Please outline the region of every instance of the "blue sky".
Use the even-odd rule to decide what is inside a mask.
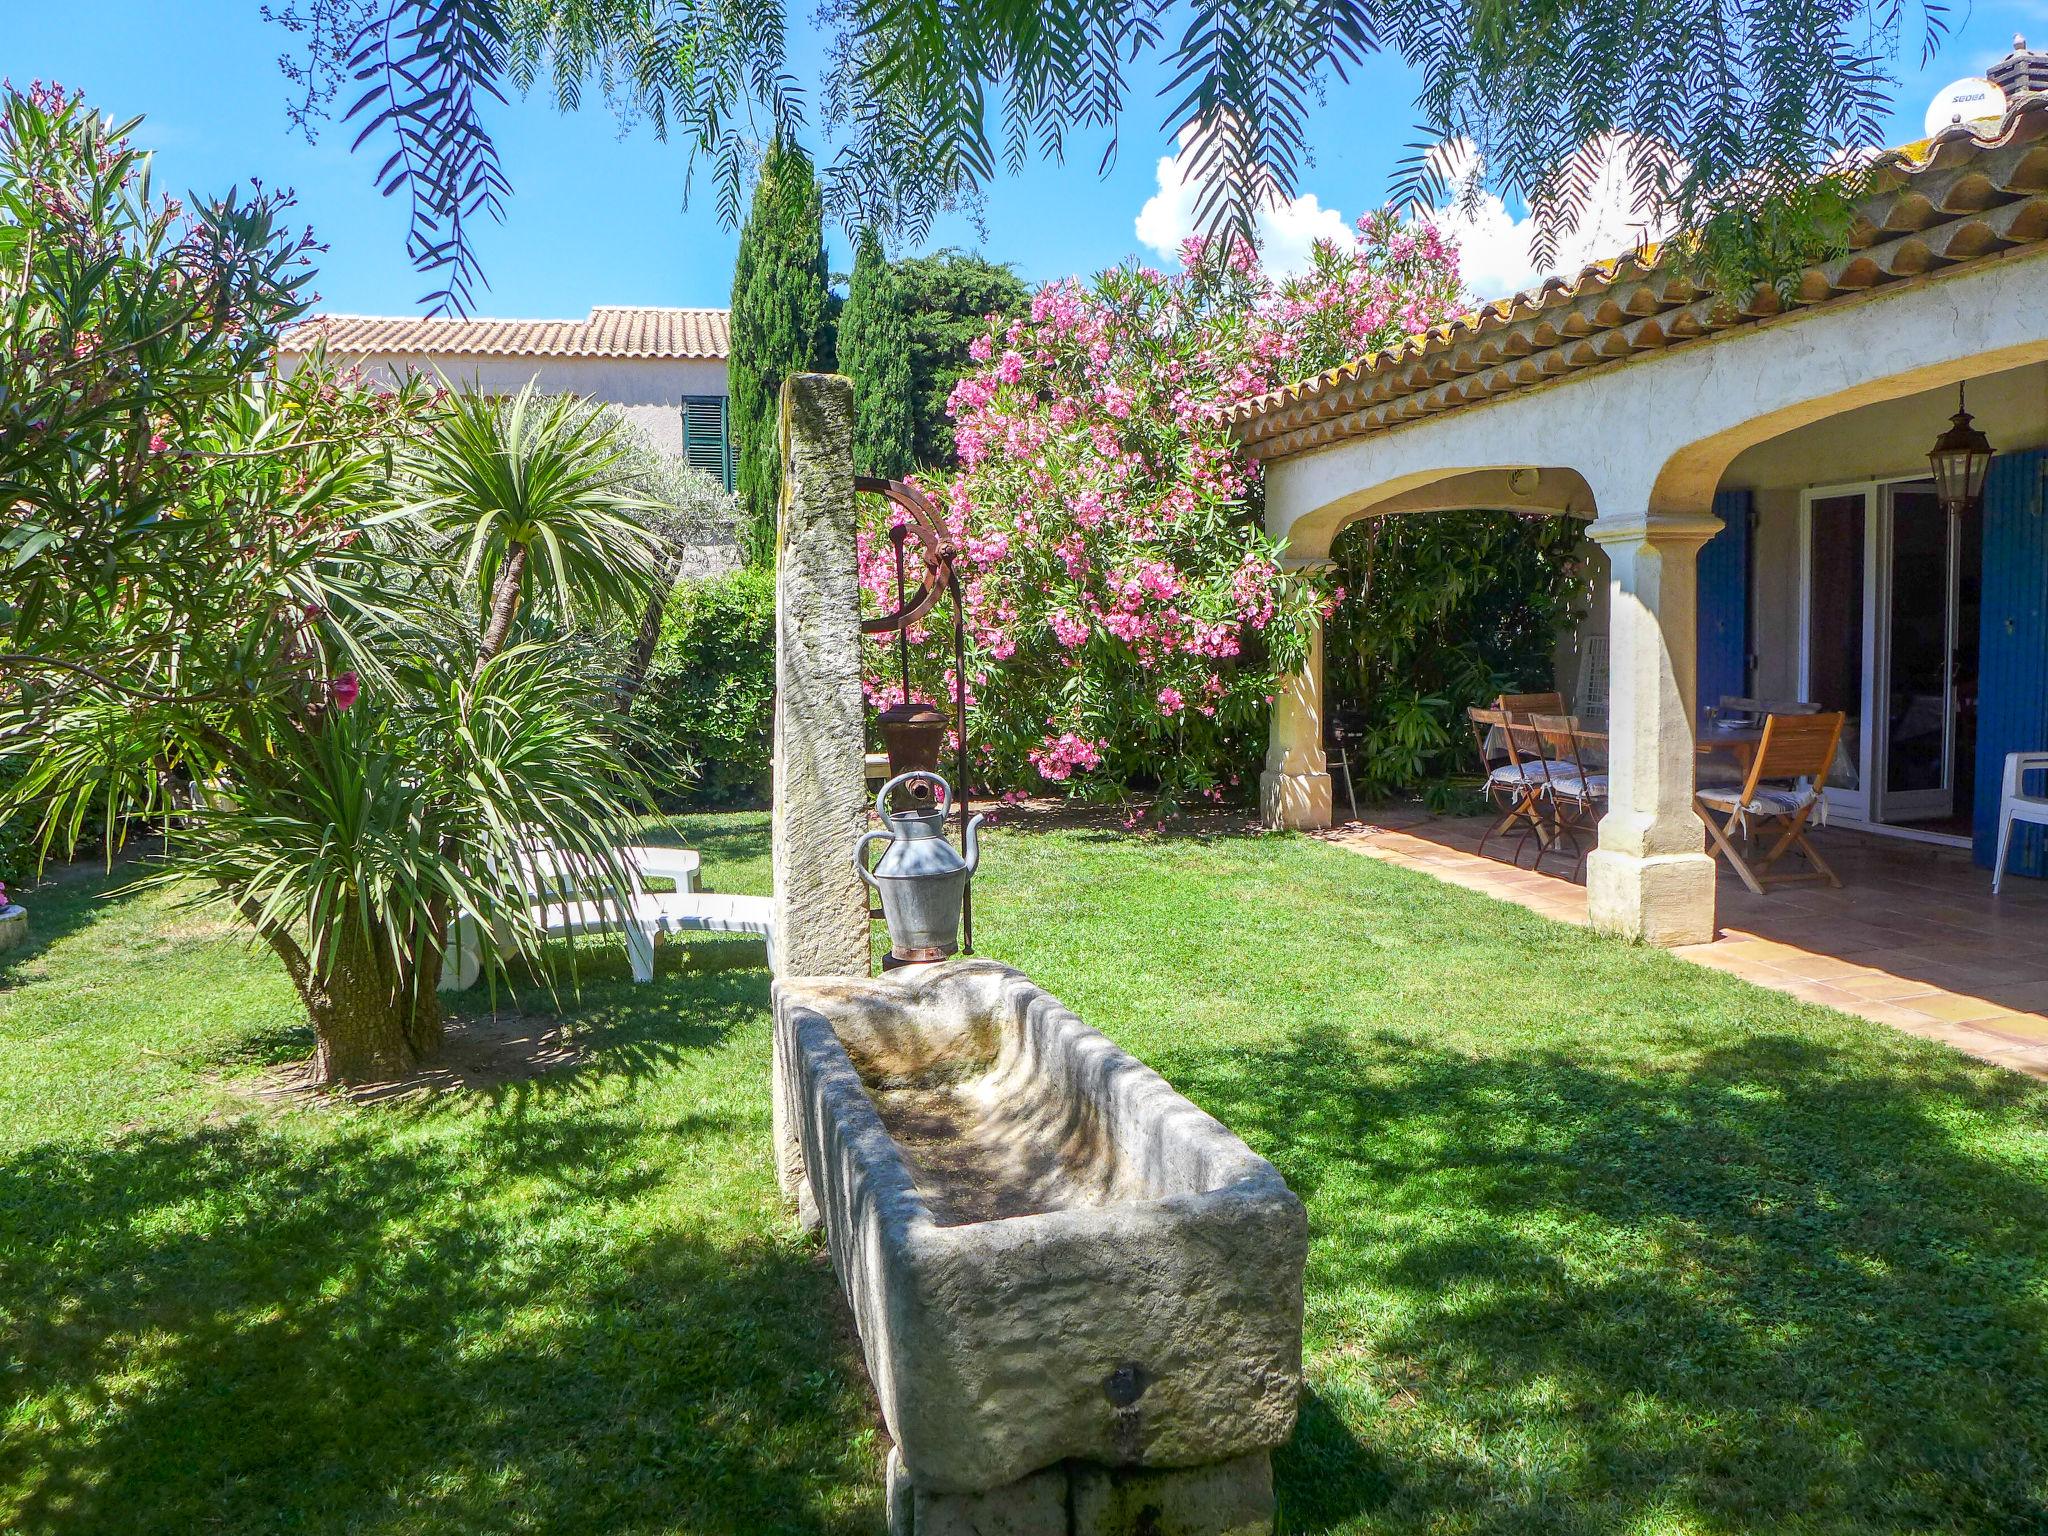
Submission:
[[[212,192],[252,176],[299,191],[303,216],[331,248],[320,264],[324,307],[346,312],[404,312],[429,285],[404,261],[402,204],[377,196],[370,179],[377,160],[347,153],[347,135],[331,129],[312,147],[287,129],[277,57],[293,40],[258,18],[259,0],[0,0],[0,74],[20,83],[39,77],[82,88],[106,111],[149,118],[141,140],[155,147],[161,186]],[[622,138],[602,107],[565,117],[538,100],[501,108],[492,119],[514,190],[505,223],[482,232],[490,288],[477,312],[500,315],[579,315],[595,304],[723,305],[728,298],[734,236],[716,222],[706,187],[684,207],[685,153],[642,130]],[[991,189],[982,251],[1034,280],[1094,270],[1143,251],[1136,220],[1159,188],[1158,161],[1174,151],[1149,90],[1140,90],[1125,123],[1120,156],[1108,175],[1095,174],[1104,140],[1079,141],[1065,166],[1037,165]],[[1413,82],[1400,65],[1382,60],[1331,93],[1317,120],[1318,159],[1304,179],[1306,227],[1333,209],[1348,218],[1379,202],[1411,132]],[[1939,86],[2000,56],[2017,30],[2048,42],[2048,0],[2006,0],[1961,11],[1951,41],[1930,67],[1906,60],[1893,142],[1917,136],[1923,108]],[[976,232],[957,219],[941,226],[927,245],[977,246]],[[1147,229],[1156,236],[1173,223],[1171,201],[1156,208]],[[798,77],[814,82],[820,58],[799,58]],[[845,241],[833,233],[834,267],[846,266]]]

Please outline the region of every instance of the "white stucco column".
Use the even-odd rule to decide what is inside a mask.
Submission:
[[[1332,786],[1323,745],[1324,680],[1322,620],[1319,610],[1312,615],[1308,651],[1303,671],[1282,678],[1274,699],[1269,747],[1260,781],[1261,817],[1266,826],[1294,830],[1324,829],[1332,823]]]
[[[1707,941],[1715,934],[1714,863],[1705,850],[1704,829],[1693,808],[1698,549],[1723,525],[1708,512],[1607,515],[1593,522],[1588,533],[1605,548],[1611,562],[1609,807],[1587,865],[1588,912],[1594,928],[1665,947]]]

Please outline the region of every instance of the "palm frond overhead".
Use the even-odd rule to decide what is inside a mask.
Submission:
[[[1164,70],[1157,129],[1192,136],[1203,225],[1248,232],[1269,200],[1295,196],[1313,159],[1312,114],[1371,56],[1389,52],[1417,72],[1420,131],[1391,187],[1392,203],[1436,205],[1446,192],[1438,143],[1469,142],[1491,186],[1527,201],[1538,218],[1542,259],[1588,206],[1587,144],[1624,144],[1646,222],[1698,227],[1789,197],[1800,220],[1823,216],[1797,189],[1850,149],[1875,147],[1901,52],[1930,56],[1946,36],[1949,8],[1939,0],[1587,0],[1568,5],[1501,0],[1049,0],[833,0],[817,18],[837,31],[827,113],[845,140],[822,164],[835,211],[854,228],[879,223],[919,240],[933,219],[1033,158],[1063,159],[1076,136],[1100,136],[1104,169],[1117,157],[1138,69]],[[560,108],[578,109],[592,86],[623,119],[681,139],[710,168],[719,218],[738,224],[744,179],[761,143],[802,140],[803,92],[788,69],[788,14],[776,0],[297,0],[274,14],[309,38],[307,59],[287,69],[310,86],[300,119],[318,116],[321,77],[347,76],[360,93],[343,114],[386,149],[379,185],[412,201],[411,255],[442,284],[427,297],[436,309],[465,310],[483,278],[475,222],[498,216],[508,185],[485,119],[489,104],[548,83]],[[1761,261],[1776,234],[1750,242]]]

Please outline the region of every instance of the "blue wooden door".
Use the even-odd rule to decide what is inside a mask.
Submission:
[[[1973,838],[1975,862],[1988,868],[1994,859],[2004,758],[2010,752],[2048,749],[2048,516],[2044,516],[2044,474],[2048,474],[2048,454],[2038,450],[1997,455],[1989,468],[1983,498],[1983,546]],[[2016,827],[2010,870],[2036,876],[2045,874],[2042,828]],[[1958,773],[1970,771],[1970,765],[1958,764]]]
[[[1751,493],[1745,489],[1718,493],[1712,507],[1725,526],[1699,550],[1697,577],[1697,707],[1712,707],[1721,696],[1748,694],[1747,636],[1750,581],[1750,529]]]

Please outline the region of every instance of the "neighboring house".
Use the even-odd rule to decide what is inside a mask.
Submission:
[[[1587,518],[1606,579],[1575,647],[1600,664],[1560,669],[1580,712],[1605,714],[1611,732],[1610,805],[1586,879],[1595,924],[1665,944],[1712,937],[1714,878],[1692,802],[1696,708],[1727,694],[1808,700],[1849,717],[1844,747],[1826,789],[1828,820],[1916,841],[1962,844],[1990,863],[2005,754],[2048,747],[2048,100],[2048,57],[2021,48],[1999,68],[2008,98],[2002,118],[1953,125],[1887,159],[1844,257],[1806,270],[1788,303],[1767,286],[1734,306],[1697,290],[1654,250],[1598,264],[1236,409],[1234,430],[1267,470],[1266,523],[1299,565],[1318,562],[1347,522],[1392,513],[1506,506]],[[1287,825],[1325,825],[1330,818],[1319,652],[1279,705],[1261,795],[1268,818]],[[1996,452],[1979,506],[1954,518],[1935,499],[1927,454],[1956,411],[1959,389]],[[2038,834],[2018,846],[2015,870],[2045,873]]]
[[[733,459],[728,424],[729,311],[723,309],[598,306],[583,320],[393,317],[332,314],[317,316],[295,329],[280,349],[284,364],[292,368],[323,340],[331,362],[361,366],[372,376],[394,381],[410,371],[509,395],[536,379],[544,390],[582,395],[614,407],[659,450],[684,459],[732,489]],[[698,576],[738,566],[736,525],[707,530],[703,545],[685,558],[685,574]]]

